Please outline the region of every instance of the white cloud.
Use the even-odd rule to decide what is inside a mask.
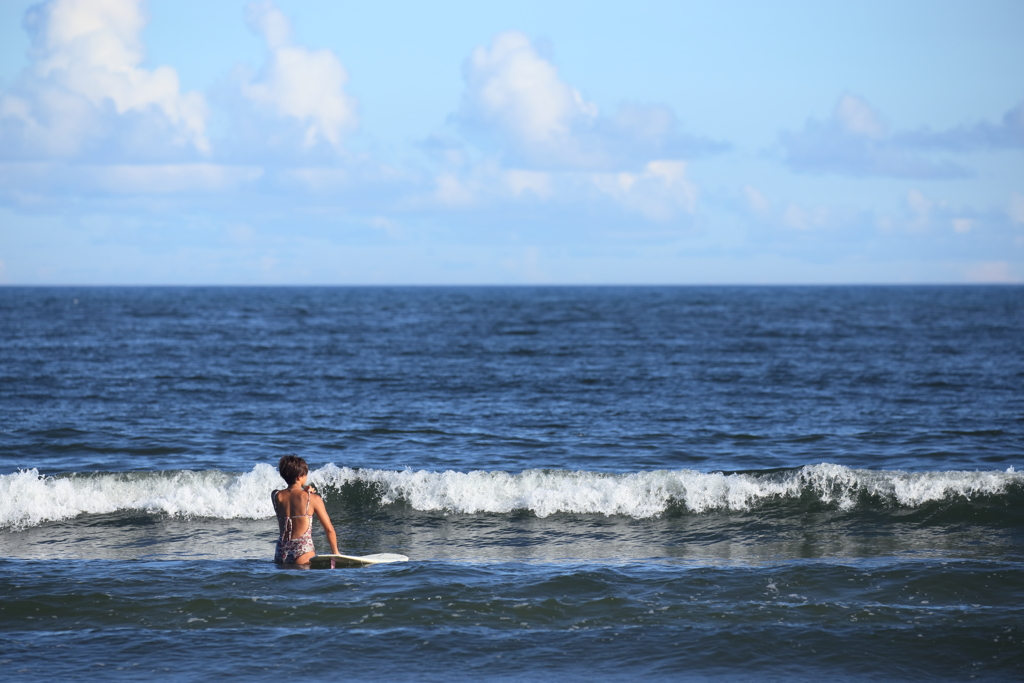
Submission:
[[[625,207],[638,212],[651,220],[662,221],[670,220],[682,212],[694,213],[698,190],[686,177],[686,162],[679,160],[659,160],[649,162],[641,173],[609,173],[592,175],[592,182],[602,192],[610,196]]]
[[[864,99],[851,94],[844,94],[836,104],[829,119],[822,121],[812,119],[807,121],[803,129],[796,132],[784,132],[780,137],[786,161],[793,169],[801,172],[930,179],[967,177],[971,174],[967,169],[946,160],[936,161],[911,151],[911,146],[902,142],[905,136],[889,134],[880,114]]]
[[[131,153],[146,155],[146,145],[164,150],[166,144],[209,151],[206,129],[207,111],[204,97],[197,92],[181,93],[177,71],[164,65],[151,70],[140,66],[145,56],[141,33],[146,23],[140,0],[53,0],[29,11],[25,22],[33,33],[31,56],[32,61],[12,91],[0,96],[0,134],[9,154],[15,149],[22,156],[75,156],[94,147],[109,147],[117,141]],[[161,135],[132,135],[133,131],[160,131]]]
[[[251,27],[263,35],[270,51],[269,59],[261,80],[242,84],[242,93],[248,100],[280,117],[295,119],[303,128],[303,144],[309,148],[323,140],[336,148],[340,147],[344,133],[356,127],[358,121],[356,100],[344,92],[344,87],[348,80],[348,73],[336,55],[330,49],[312,50],[292,44],[290,21],[268,0],[258,3],[250,3],[247,7],[247,17]]]
[[[509,31],[496,36],[490,48],[476,47],[465,67],[467,85],[464,97],[464,107],[488,122],[492,122],[528,147],[541,148],[560,147],[568,144],[571,132],[579,123],[593,120],[598,114],[596,105],[585,101],[579,92],[562,81],[553,64],[539,56],[528,37],[519,32]]]
[[[548,172],[519,169],[504,169],[492,160],[484,160],[468,166],[444,170],[434,175],[432,179],[432,190],[426,198],[422,196],[414,204],[422,206],[441,206],[451,208],[473,207],[482,209],[528,199],[546,201],[556,197],[556,183],[562,191],[573,174],[553,174]]]
[[[422,145],[438,165],[426,205],[485,208],[542,202],[554,212],[586,210],[596,201],[606,207],[609,200],[627,211],[655,221],[667,221],[695,211],[697,189],[687,176],[687,157],[726,149],[722,143],[675,134],[675,115],[667,107],[630,104],[620,106],[611,117],[604,115],[574,87],[562,79],[556,66],[539,52],[527,36],[513,30],[496,35],[490,45],[477,47],[464,64],[465,87],[460,108],[453,119],[464,138],[435,134]]]
[[[886,135],[886,128],[879,115],[865,100],[849,94],[844,94],[836,105],[833,115],[846,132],[874,139],[880,139]]]
[[[688,157],[722,151],[726,145],[708,140],[676,134],[674,114],[667,107],[630,104],[623,105],[611,116],[602,115],[595,104],[585,99],[579,90],[564,81],[553,63],[539,54],[530,39],[520,32],[508,31],[496,36],[489,47],[478,46],[464,64],[465,88],[457,120],[470,135],[496,145],[504,163],[512,167],[551,170],[619,170],[640,168],[652,159]]]
[[[939,244],[956,245],[955,250],[969,249],[974,250],[989,248],[998,249],[995,245],[1013,241],[1018,230],[1015,229],[1012,208],[995,204],[955,204],[940,196],[930,196],[915,188],[907,191],[901,197],[901,206],[889,215],[860,210],[856,215],[871,219],[880,232],[899,237],[921,240],[920,244],[930,244],[929,248],[937,248]],[[944,237],[950,232],[971,237],[952,242]],[[991,255],[998,256],[1001,252],[995,251]],[[958,257],[965,255],[957,252]]]
[[[961,125],[942,131],[933,131],[926,127],[913,131],[900,132],[894,136],[894,140],[902,145],[912,148],[945,150],[951,152],[967,152],[986,149],[1018,149],[1024,146],[1024,102],[1005,112],[1000,122],[995,123],[984,121],[969,125]]]
[[[652,221],[667,222],[695,212],[699,190],[687,177],[687,162],[680,160],[655,160],[647,163],[641,172],[591,172],[569,171],[550,172],[521,169],[505,169],[492,161],[485,161],[457,171],[444,171],[434,175],[431,192],[416,203],[421,206],[439,206],[449,208],[470,208],[500,212],[515,211],[515,205],[529,206],[531,202],[542,202],[553,215],[565,215],[565,211],[586,210],[603,204],[602,210],[607,211],[610,203],[632,214],[639,214]]]

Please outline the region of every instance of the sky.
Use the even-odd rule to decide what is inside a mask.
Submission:
[[[1024,283],[1024,4],[1018,0],[743,2],[519,0],[515,3],[304,0],[50,0],[0,0],[0,283],[13,285],[488,284]]]

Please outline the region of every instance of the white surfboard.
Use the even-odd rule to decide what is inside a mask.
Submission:
[[[364,567],[373,565],[409,561],[408,557],[404,555],[391,553],[380,553],[363,556],[351,556],[336,554],[316,555],[310,561],[310,568],[318,569]]]

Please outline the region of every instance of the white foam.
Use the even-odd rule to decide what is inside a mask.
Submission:
[[[0,476],[0,528],[23,528],[47,522],[72,518],[83,513],[100,514],[126,510],[134,510],[172,515],[229,518],[261,518],[273,516],[269,498],[270,490],[281,487],[282,481],[274,468],[266,464],[259,464],[250,472],[240,475],[211,471],[137,472],[43,477],[35,468]]]
[[[582,471],[530,470],[515,474],[497,471],[447,472],[353,469],[330,464],[310,473],[310,481],[322,489],[357,482],[376,484],[386,505],[401,500],[418,510],[460,513],[504,513],[526,509],[543,518],[558,512],[586,514],[621,515],[640,519],[658,516],[675,504],[697,514],[721,510],[747,511],[771,500],[798,498],[806,493],[844,509],[854,509],[863,493],[895,506],[914,507],[933,501],[962,499],[1005,493],[1011,484],[1024,485],[1024,472],[920,472],[916,473],[860,470],[824,463],[782,473],[746,474],[703,473],[691,470],[614,474]],[[273,467],[259,463],[250,472],[238,475],[216,471],[137,472],[44,477],[34,469],[0,476],[0,528],[18,529],[75,517],[82,513],[100,514],[126,510],[182,516],[261,519],[273,516],[268,493],[284,484]]]
[[[690,470],[645,472],[626,474],[540,470],[530,470],[514,475],[503,472],[474,471],[469,473],[420,471],[356,470],[328,465],[315,473],[322,482],[337,486],[354,481],[372,482],[381,486],[385,505],[402,499],[416,509],[471,513],[503,513],[526,509],[543,518],[557,512],[590,513],[646,518],[661,514],[674,504],[683,504],[690,512],[701,513],[717,510],[745,511],[771,499],[798,498],[806,491],[845,510],[853,508],[862,492],[904,506],[916,506],[931,501],[960,497],[969,499],[979,494],[1003,494],[1012,482],[1024,483],[1024,476],[1014,472],[938,472],[916,473],[855,470],[839,465],[823,463],[778,475],[703,473]]]

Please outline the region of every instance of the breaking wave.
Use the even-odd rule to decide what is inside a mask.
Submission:
[[[810,501],[848,511],[863,505],[913,508],[938,501],[960,502],[1024,492],[1024,474],[1013,470],[972,472],[962,471],[916,472],[859,470],[825,463],[780,471],[744,473],[706,473],[690,470],[641,472],[621,474],[557,470],[529,470],[514,474],[498,471],[445,472],[354,469],[329,464],[310,473],[310,479],[330,502],[361,491],[379,505],[404,504],[416,510],[466,514],[529,511],[541,518],[560,513],[617,515],[640,519],[660,516],[672,510],[699,513],[753,510],[773,501]],[[186,517],[238,518],[261,519],[273,516],[268,494],[283,484],[275,469],[267,464],[257,464],[250,472],[188,471],[96,473],[43,476],[35,468],[0,476],[0,528],[20,529],[85,514],[103,514],[126,510]]]

